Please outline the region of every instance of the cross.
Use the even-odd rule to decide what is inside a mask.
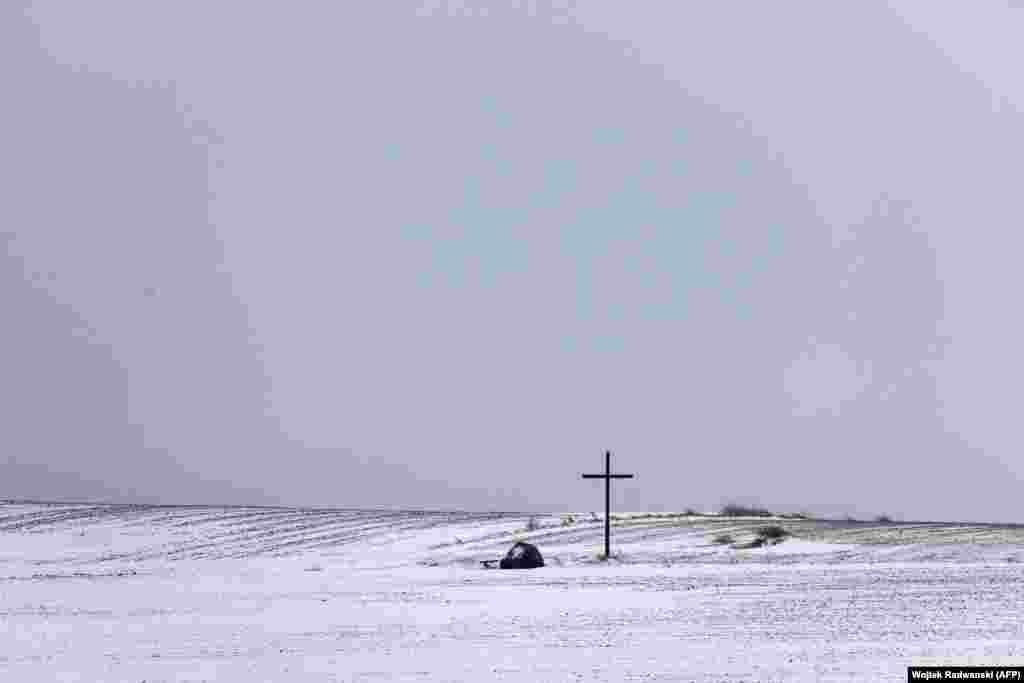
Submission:
[[[606,501],[605,512],[605,554],[604,556],[606,560],[610,558],[610,485],[611,479],[622,479],[633,478],[634,474],[611,474],[610,459],[612,454],[607,450],[605,456],[606,466],[604,474],[582,474],[582,478],[587,479],[605,479],[605,497]]]

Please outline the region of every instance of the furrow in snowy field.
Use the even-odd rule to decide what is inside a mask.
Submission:
[[[399,533],[416,530],[427,530],[444,524],[453,523],[474,519],[477,515],[473,513],[459,516],[450,516],[443,519],[420,519],[396,521],[388,523],[369,525],[310,536],[305,533],[297,538],[281,539],[275,536],[273,544],[266,544],[255,551],[249,550],[233,557],[238,557],[266,553],[279,553],[284,550],[291,551],[316,548],[325,548],[366,541],[378,532]]]
[[[173,527],[187,527],[199,524],[203,525],[212,524],[225,524],[235,523],[246,520],[271,520],[286,516],[300,517],[301,512],[293,510],[255,510],[249,509],[242,511],[230,511],[224,510],[210,511],[201,516],[189,516],[176,519],[172,522],[163,522]],[[157,519],[153,519],[153,523],[159,523]]]
[[[75,506],[61,509],[46,509],[33,512],[24,513],[4,522],[0,527],[0,532],[7,531],[25,531],[44,526],[51,526],[79,519],[98,517],[104,514],[94,506],[82,507]]]
[[[225,548],[235,546],[267,545],[272,542],[286,541],[298,537],[308,537],[313,532],[334,531],[343,530],[355,534],[372,532],[377,529],[386,529],[402,522],[403,516],[398,514],[353,514],[321,514],[316,522],[306,521],[299,523],[282,523],[263,526],[256,530],[247,529],[233,529],[223,533],[210,536],[211,540],[223,541]]]
[[[108,556],[104,559],[142,561],[164,557],[172,559],[247,556],[294,545],[298,546],[337,536],[360,539],[379,530],[390,530],[401,524],[403,518],[423,519],[422,515],[410,515],[406,513],[362,513],[325,511],[314,514],[298,511],[270,521],[258,519],[252,524],[224,524],[206,519],[187,525],[179,523],[175,525],[188,529],[192,534],[182,540],[146,550]],[[435,525],[454,518],[446,514],[417,524]]]

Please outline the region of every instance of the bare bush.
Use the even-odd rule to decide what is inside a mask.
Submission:
[[[768,526],[762,527],[757,530],[757,537],[770,541],[777,542],[784,539],[790,535],[790,532],[778,525],[772,525]]]
[[[720,512],[723,516],[766,517],[772,516],[771,512],[765,509],[733,503],[729,503],[722,507]]]

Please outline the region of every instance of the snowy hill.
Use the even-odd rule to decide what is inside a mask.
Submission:
[[[590,514],[536,515],[517,513],[497,513],[174,506],[0,503],[0,536],[5,542],[0,557],[29,559],[34,563],[135,563],[153,560],[196,560],[291,556],[310,553],[344,557],[371,567],[376,560],[394,564],[469,564],[502,555],[515,540],[525,539],[541,547],[549,558],[562,565],[588,564],[602,548],[603,518]],[[975,561],[985,558],[1024,560],[1024,525],[832,521],[771,517],[724,517],[716,515],[613,513],[613,559],[626,564],[758,561],[793,561],[812,554],[820,561],[861,559]],[[726,535],[738,541],[751,538],[765,525],[780,525],[790,536],[780,544],[738,554],[730,545],[713,542],[715,537]]]
[[[783,518],[624,514],[613,516],[613,561],[599,562],[604,522],[596,516],[253,508],[75,505],[0,503],[0,681],[130,681],[595,680],[906,680],[906,667],[914,657],[1020,656],[1020,614],[1024,613],[1024,529],[1017,526],[829,521]],[[540,546],[548,566],[527,572],[482,569],[478,560],[500,557],[517,538]],[[784,541],[755,548],[742,547],[768,524],[784,528]]]

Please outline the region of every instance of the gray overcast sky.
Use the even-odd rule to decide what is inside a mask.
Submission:
[[[1016,408],[1024,373],[1024,329],[1017,321],[1021,211],[1023,10],[1001,2],[709,3],[591,1],[508,3],[162,3],[41,1],[0,7],[2,180],[0,497],[492,509],[596,509],[601,491],[578,474],[599,468],[605,447],[638,479],[617,487],[616,504],[633,510],[715,507],[728,499],[824,513],[1024,522],[1018,487],[1024,471]]]

